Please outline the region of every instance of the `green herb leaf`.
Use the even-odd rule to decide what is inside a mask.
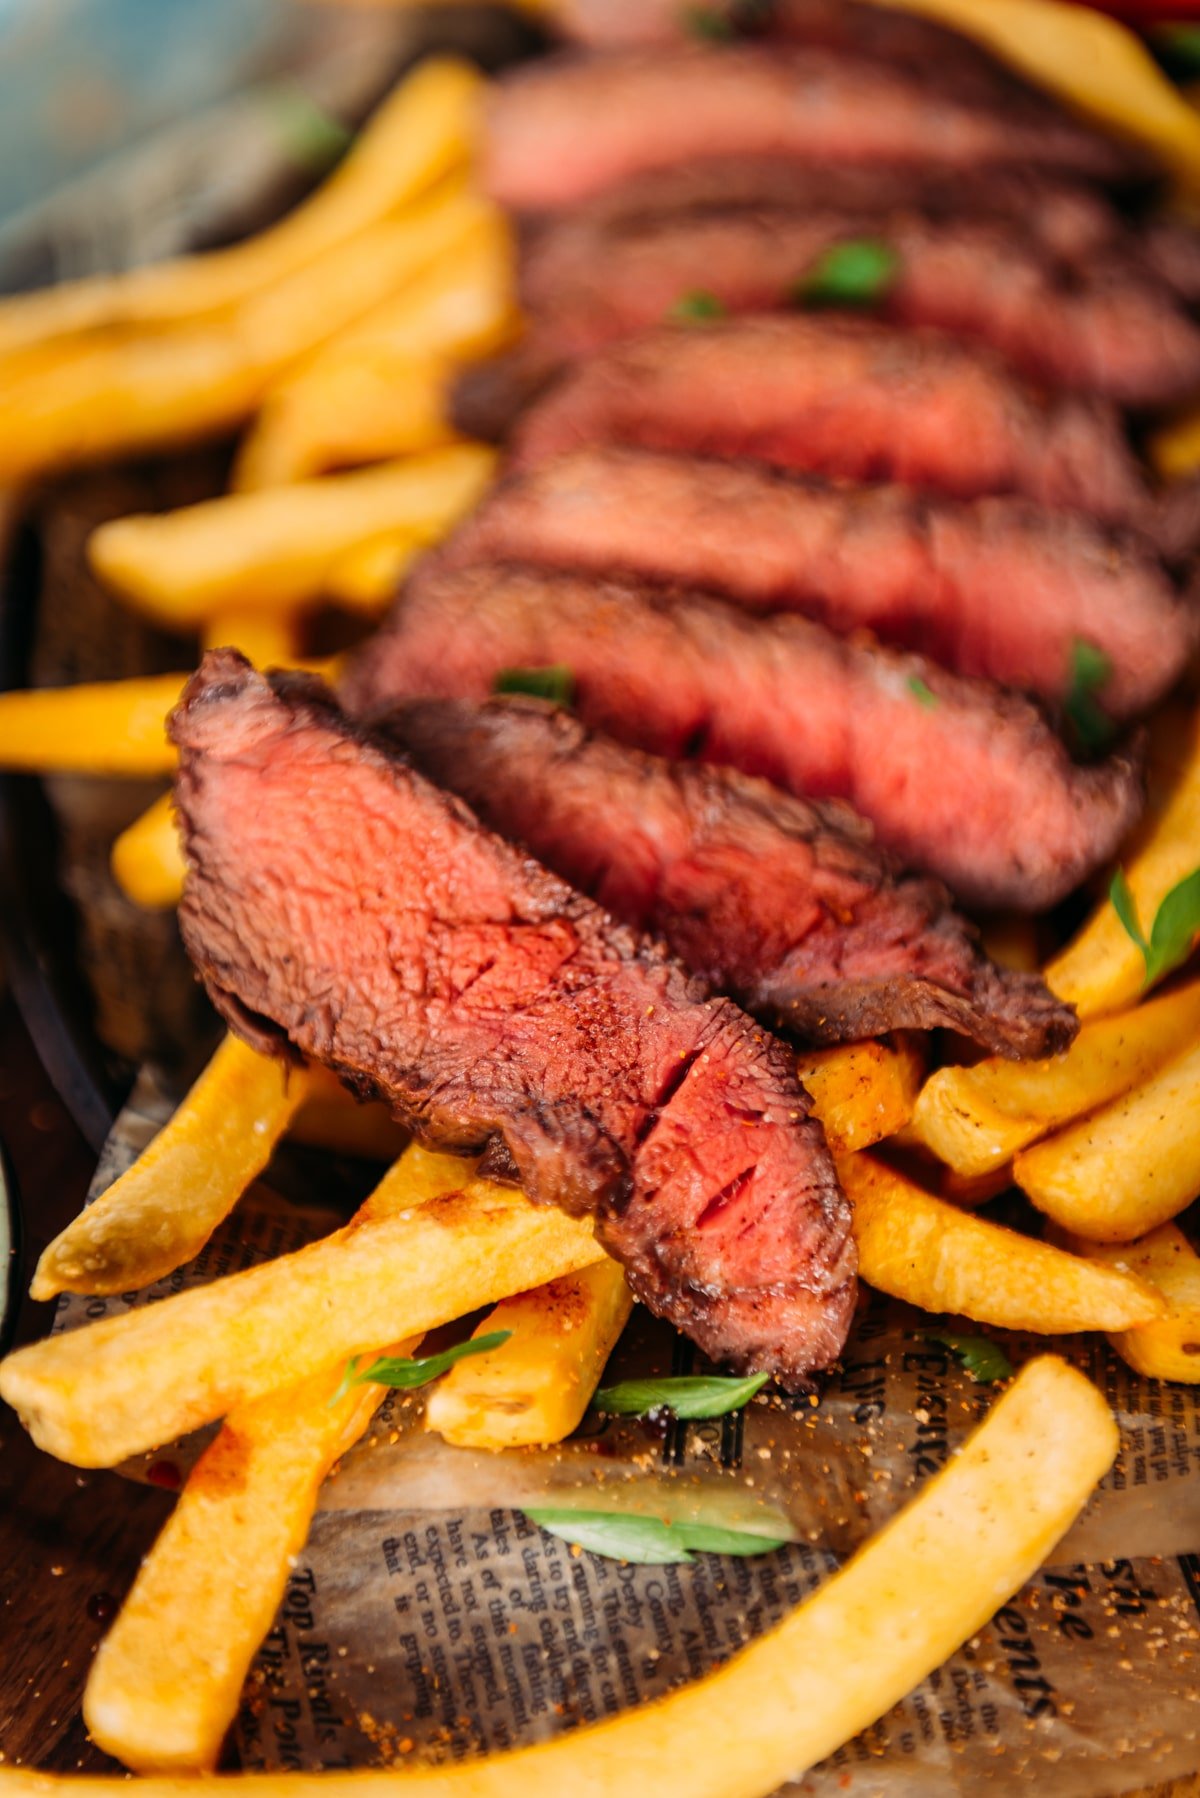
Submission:
[[[1152,926],[1149,940],[1143,935],[1135,900],[1123,870],[1118,870],[1111,883],[1109,896],[1123,928],[1142,953],[1145,966],[1144,985],[1149,986],[1164,977],[1188,958],[1200,932],[1200,867],[1173,886],[1161,901]]]
[[[638,1514],[538,1508],[526,1511],[530,1520],[549,1533],[604,1557],[645,1564],[687,1563],[693,1559],[693,1551],[740,1556],[763,1554],[783,1546],[788,1537],[759,1535],[691,1522],[668,1523],[658,1518]]]
[[[494,681],[493,690],[496,694],[515,694],[536,697],[569,709],[574,699],[575,685],[573,671],[566,664],[553,664],[542,667],[508,668],[500,670]]]
[[[745,1378],[718,1376],[680,1376],[628,1381],[597,1390],[592,1402],[597,1409],[617,1415],[642,1415],[660,1409],[668,1409],[682,1419],[707,1419],[725,1415],[744,1406],[767,1382],[768,1374],[756,1374]]]
[[[935,709],[939,702],[937,696],[922,678],[914,675],[909,677],[907,684],[909,689],[920,705],[927,709]]]
[[[693,5],[682,8],[681,23],[690,36],[702,42],[731,42],[738,36],[733,18],[713,7],[702,5]]]
[[[289,156],[299,166],[322,172],[345,152],[353,137],[351,130],[319,104],[296,82],[282,82],[267,88],[265,95],[280,137]]]
[[[701,323],[719,320],[727,317],[727,309],[722,301],[710,291],[698,289],[684,294],[671,308],[668,316],[669,322],[684,323]]]
[[[811,308],[844,306],[871,307],[886,298],[899,276],[901,265],[897,252],[884,242],[872,239],[856,239],[834,245],[819,257],[809,272],[793,285],[789,297],[795,305]]]
[[[1200,26],[1193,24],[1160,25],[1152,31],[1151,41],[1160,58],[1172,72],[1181,77],[1193,76],[1200,72]]]
[[[398,1389],[417,1388],[439,1377],[461,1360],[499,1348],[511,1337],[512,1331],[501,1330],[470,1338],[434,1355],[419,1357],[379,1358],[363,1371],[358,1370],[359,1357],[353,1357],[348,1363],[338,1387],[329,1402],[334,1405],[352,1385],[374,1383]]]
[[[1069,689],[1064,704],[1064,710],[1080,746],[1088,750],[1101,750],[1110,742],[1114,734],[1114,724],[1098,703],[1097,695],[1106,685],[1112,674],[1112,661],[1098,646],[1084,638],[1075,638],[1072,645]]]
[[[1011,1377],[1014,1370],[1006,1353],[998,1344],[983,1336],[954,1333],[932,1333],[927,1333],[926,1339],[943,1344],[955,1354],[972,1379],[979,1383],[991,1383]]]

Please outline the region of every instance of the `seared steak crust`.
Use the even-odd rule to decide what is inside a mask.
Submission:
[[[583,58],[566,55],[531,63],[497,84],[490,99],[481,168],[485,189],[496,201],[519,212],[563,208],[640,173],[709,158],[767,155],[811,165],[925,164],[964,169],[1021,163],[1104,179],[1127,176],[1132,158],[1117,146],[1034,96],[1016,92],[1001,106],[982,105],[977,94],[935,89],[898,67],[826,50],[771,45],[637,51]]]
[[[1017,492],[1049,508],[1087,512],[1108,523],[1152,529],[1152,503],[1115,411],[1107,402],[1070,395],[1047,398],[1012,375],[990,354],[935,333],[904,332],[875,322],[845,317],[777,316],[662,328],[607,348],[569,370],[523,418],[513,439],[516,458],[526,466],[589,443],[620,442],[656,449],[756,459],[777,466],[858,481],[894,480],[964,499]]]
[[[663,761],[590,733],[576,717],[533,700],[494,699],[482,705],[431,699],[405,702],[376,721],[432,780],[463,797],[490,827],[515,841],[622,921],[659,935],[690,969],[772,1025],[821,1044],[861,1039],[895,1029],[948,1027],[1007,1057],[1044,1056],[1064,1050],[1077,1032],[1075,1015],[1033,975],[1002,972],[983,958],[973,929],[951,909],[948,893],[936,881],[895,876],[863,825],[845,806],[805,802],[732,770]]]
[[[933,327],[989,345],[1032,381],[1103,394],[1128,407],[1150,408],[1179,403],[1200,386],[1200,330],[1166,286],[1130,262],[1104,261],[1097,272],[1074,267],[1069,272],[1031,238],[1027,227],[965,218],[941,221],[906,212],[880,213],[870,220],[824,205],[813,208],[734,209],[601,226],[570,219],[539,235],[524,258],[521,295],[544,348],[567,360],[661,323],[687,293],[707,290],[732,314],[794,310],[807,277],[828,251],[864,235],[887,245],[897,259],[893,279],[870,311],[894,324]]]
[[[501,481],[446,548],[445,559],[457,563],[516,562],[710,589],[756,612],[799,610],[844,634],[865,627],[889,642],[924,653],[961,673],[990,678],[1061,704],[1071,690],[1076,649],[1082,641],[1102,651],[1113,671],[1093,696],[1111,718],[1129,718],[1153,703],[1177,680],[1196,643],[1197,607],[1180,595],[1151,549],[1139,538],[1114,535],[1083,518],[1046,512],[1021,499],[1003,498],[960,503],[935,500],[892,486],[858,488],[787,477],[755,465],[667,455],[610,445],[568,453]]]
[[[1136,761],[1124,753],[1092,768],[1076,767],[1039,713],[1025,700],[944,671],[924,659],[840,638],[794,614],[755,619],[713,600],[521,568],[441,568],[430,562],[348,671],[343,688],[352,711],[373,710],[404,697],[486,698],[503,669],[566,663],[576,675],[576,708],[587,725],[672,760],[696,759],[738,767],[806,798],[843,798],[873,823],[882,844],[904,863],[936,874],[967,901],[1037,911],[1056,902],[1108,859],[1139,814],[1143,794]]]
[[[428,784],[397,753],[347,724],[320,683],[294,676],[261,677],[234,651],[209,654],[172,717],[188,877],[180,918],[186,944],[215,1002],[237,1032],[329,1064],[360,1092],[377,1092],[428,1141],[467,1151],[502,1143],[530,1196],[596,1215],[600,1238],[627,1267],[635,1292],[717,1358],[772,1371],[793,1385],[838,1354],[854,1303],[854,1253],[847,1208],[823,1138],[783,1047],[728,1001],[696,998],[679,964],[480,825],[464,805]]]

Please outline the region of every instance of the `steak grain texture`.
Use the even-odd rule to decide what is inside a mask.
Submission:
[[[540,60],[505,77],[492,90],[485,125],[480,171],[485,189],[495,201],[518,212],[564,208],[638,174],[706,159],[765,155],[812,165],[932,165],[967,170],[1007,164],[1029,165],[1102,179],[1124,177],[1130,168],[1130,157],[1101,135],[1019,93],[1002,106],[982,104],[977,95],[933,88],[902,69],[824,49],[772,45],[638,51]]]
[[[426,1141],[464,1151],[503,1147],[531,1197],[595,1215],[601,1240],[625,1265],[636,1294],[721,1360],[774,1372],[793,1385],[838,1354],[854,1303],[854,1254],[847,1209],[825,1143],[784,1047],[727,1000],[697,1000],[680,965],[480,824],[467,808],[421,778],[402,757],[348,725],[321,684],[300,676],[261,677],[233,650],[208,655],[172,718],[188,877],[179,919],[187,946],[218,1009],[251,1041],[316,1057],[360,1092],[378,1092]]]
[[[807,798],[842,798],[871,822],[883,847],[904,864],[936,874],[967,902],[1039,911],[1056,902],[1107,861],[1140,813],[1143,789],[1135,760],[1122,753],[1095,767],[1077,767],[1038,711],[1021,698],[944,671],[922,658],[838,638],[822,626],[792,614],[758,619],[704,596],[678,595],[521,567],[441,568],[430,562],[348,670],[342,689],[352,711],[372,711],[406,697],[487,698],[502,670],[565,663],[575,674],[577,711],[586,724],[635,747],[675,760],[697,759],[738,768]]]
[[[972,1037],[993,1052],[1012,1057],[1052,1055],[1067,1047],[1077,1029],[1074,1014],[1033,975],[1001,972],[981,955],[974,930],[951,909],[947,891],[932,880],[894,876],[863,825],[845,806],[804,802],[732,770],[663,761],[589,732],[576,717],[533,700],[497,698],[478,706],[462,701],[410,700],[380,718],[379,725],[432,781],[460,795],[489,826],[525,848],[625,923],[662,936],[687,967],[770,1024],[820,1044],[859,1040],[895,1029],[946,1027]]]
[[[590,443],[615,442],[656,449],[759,460],[780,467],[861,482],[891,480],[961,499],[1016,492],[1050,509],[1086,512],[1107,523],[1154,529],[1154,505],[1114,409],[1104,401],[1073,395],[1047,397],[1010,373],[992,354],[935,333],[904,332],[880,323],[846,317],[774,316],[660,328],[615,345],[570,368],[523,417],[512,440],[516,460],[526,466]]]
[[[1078,645],[1100,649],[1112,672],[1091,696],[1113,720],[1126,719],[1148,708],[1177,681],[1197,641],[1195,601],[1183,598],[1151,549],[1138,537],[1115,535],[1080,517],[1049,513],[1021,499],[1003,498],[960,503],[922,497],[895,486],[858,488],[784,476],[763,467],[600,445],[564,454],[501,482],[445,548],[445,559],[456,563],[513,562],[601,575],[625,574],[659,584],[708,589],[757,612],[798,610],[843,634],[867,628],[887,642],[918,651],[961,673],[993,679],[1061,704],[1070,694]]]

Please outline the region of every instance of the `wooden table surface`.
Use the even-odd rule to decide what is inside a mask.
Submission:
[[[90,1659],[114,1610],[133,1579],[140,1558],[170,1509],[170,1496],[107,1472],[80,1472],[48,1458],[34,1447],[10,1410],[0,1404],[0,1759],[57,1771],[120,1771],[116,1764],[89,1743],[80,1713],[80,1699]],[[43,1074],[10,999],[0,1000],[0,1131],[23,1203],[27,1262],[82,1201],[94,1159]],[[1146,1789],[1142,1798],[1200,1798],[1200,1777]],[[23,1302],[18,1335],[24,1340],[45,1330],[48,1308]]]

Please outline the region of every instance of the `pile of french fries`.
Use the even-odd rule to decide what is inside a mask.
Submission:
[[[0,1364],[0,1389],[44,1449],[79,1467],[105,1467],[219,1422],[91,1668],[83,1710],[95,1741],[137,1772],[167,1776],[212,1770],[330,1467],[369,1425],[382,1388],[343,1379],[355,1356],[412,1353],[425,1334],[487,1306],[475,1336],[504,1332],[502,1345],[458,1362],[430,1393],[424,1424],[456,1445],[500,1451],[561,1440],[579,1424],[633,1303],[625,1278],[582,1222],[478,1177],[471,1164],[408,1143],[380,1106],[358,1106],[320,1068],[286,1069],[229,1037],[149,1149],[42,1254],[32,1293],[126,1294],[191,1261],[289,1136],[386,1163],[384,1178],[345,1227],[297,1252],[26,1347]],[[202,646],[233,642],[262,666],[300,663],[308,616],[327,603],[373,619],[412,560],[471,509],[493,474],[493,452],[454,433],[445,399],[456,370],[518,333],[510,232],[471,179],[481,83],[459,62],[427,61],[385,102],[333,177],[284,222],[236,248],[0,305],[0,479],[24,485],[73,465],[244,431],[228,494],[168,515],[114,520],[94,533],[94,570],[123,602]],[[1200,1190],[1200,978],[1178,977],[1148,996],[1142,954],[1107,899],[1044,972],[1086,1022],[1067,1054],[1036,1065],[987,1060],[929,1072],[916,1038],[802,1054],[798,1064],[852,1200],[862,1278],[922,1310],[1045,1335],[1100,1330],[1135,1369],[1165,1378],[1200,1380],[1200,1258],[1176,1220]],[[963,1451],[812,1600],[697,1688],[529,1751],[416,1776],[421,1789],[500,1797],[544,1790],[610,1796],[677,1785],[700,1798],[759,1798],[869,1724],[974,1632],[1044,1561],[1114,1457],[1116,1428],[1089,1382],[1050,1354],[1028,1362]],[[1200,169],[1200,123],[1168,111],[1116,26],[1086,24],[1093,56],[1063,56],[1064,9],[1035,0],[911,0],[977,33],[1074,98]],[[187,676],[0,695],[0,767],[139,776],[172,772],[164,719]],[[1153,723],[1150,808],[1121,861],[1142,919],[1200,862],[1200,714],[1173,710]],[[114,844],[115,879],[139,904],[173,905],[184,877],[168,796]],[[1049,1222],[1045,1238],[1003,1227],[973,1208],[1015,1182]],[[56,1781],[0,1768],[0,1789],[48,1793]]]

